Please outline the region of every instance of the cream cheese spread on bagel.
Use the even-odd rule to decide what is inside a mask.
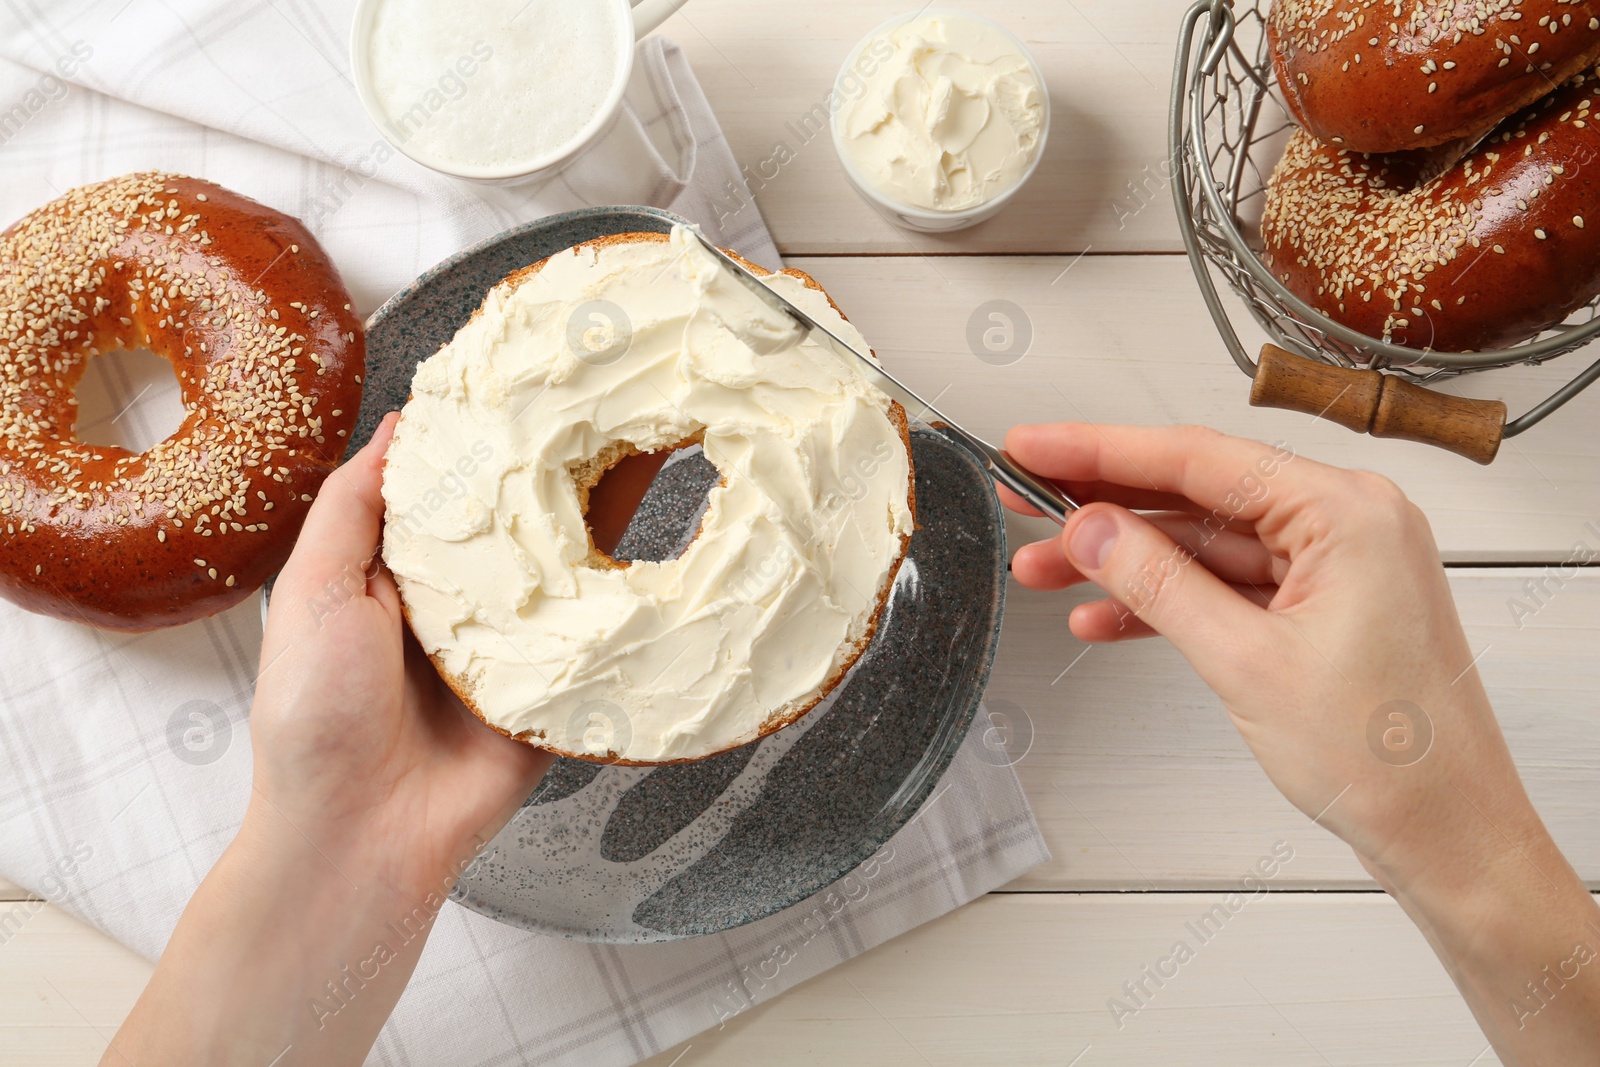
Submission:
[[[490,726],[566,755],[644,763],[700,758],[748,742],[799,717],[832,689],[868,643],[914,526],[906,413],[853,370],[767,310],[682,230],[671,235],[625,234],[578,246],[506,278],[448,344],[420,365],[386,459],[384,559],[396,577],[413,631],[451,686]],[[697,440],[723,480],[712,489],[698,535],[675,561],[618,563],[596,551],[583,516],[587,490],[607,467],[625,455],[673,448]],[[867,344],[809,277],[787,272],[763,280],[864,352]]]

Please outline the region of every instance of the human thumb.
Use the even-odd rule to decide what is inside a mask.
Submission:
[[[1129,612],[1176,645],[1196,666],[1238,646],[1240,633],[1257,626],[1262,609],[1247,600],[1158,528],[1127,509],[1099,502],[1086,506],[1070,518],[1060,543],[1070,563],[1087,578],[1103,589]]]

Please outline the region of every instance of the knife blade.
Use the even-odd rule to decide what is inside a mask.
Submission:
[[[918,421],[972,453],[992,478],[1062,525],[1080,505],[1054,483],[1027,470],[1005,452],[960,426],[864,353],[851,346],[706,238],[697,228],[686,228],[723,268],[772,310],[794,319],[813,341],[859,372],[876,388],[902,405],[911,420]]]

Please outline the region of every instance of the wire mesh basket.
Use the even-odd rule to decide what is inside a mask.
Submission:
[[[1419,386],[1448,377],[1516,364],[1536,364],[1576,350],[1600,334],[1600,297],[1578,310],[1563,323],[1513,348],[1463,354],[1403,347],[1359,333],[1315,311],[1278,281],[1260,260],[1259,225],[1267,182],[1295,125],[1275,82],[1266,29],[1268,0],[1197,0],[1185,15],[1179,39],[1172,92],[1169,134],[1174,196],[1183,240],[1205,302],[1236,364],[1254,380],[1251,403],[1321,414],[1359,431],[1432,443],[1485,463],[1493,458],[1501,439],[1525,432],[1600,377],[1600,359],[1520,417],[1507,421],[1504,403],[1442,395]],[[1220,275],[1272,341],[1255,362],[1243,346],[1215,282]]]

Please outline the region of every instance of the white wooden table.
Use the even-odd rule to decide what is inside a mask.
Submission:
[[[853,41],[909,4],[870,0],[816,0],[803,4],[694,0],[664,30],[684,45],[757,189],[757,201],[790,263],[815,274],[894,368],[957,417],[994,436],[1016,421],[1193,422],[1290,444],[1302,455],[1389,474],[1427,510],[1444,550],[1474,650],[1534,799],[1581,874],[1600,884],[1600,722],[1600,570],[1583,570],[1519,628],[1510,602],[1580,540],[1600,549],[1600,451],[1594,437],[1600,393],[1583,396],[1482,468],[1418,445],[1370,440],[1296,414],[1255,411],[1195,292],[1161,173],[1172,49],[1184,0],[966,0],[1024,36],[1045,68],[1055,113],[1048,154],[1032,184],[999,219],[957,236],[933,238],[898,232],[847,189],[826,135],[803,144],[787,124],[812,111]],[[991,693],[1035,734],[1019,770],[1055,858],[1016,883],[650,1061],[653,1067],[812,1063],[1045,1064],[1430,1064],[1479,1067],[1497,1062],[1422,938],[1335,840],[1288,807],[1254,764],[1213,698],[1171,649],[1157,643],[1089,649],[1068,634],[1065,617],[1080,596],[1035,594],[1013,585]],[[0,1063],[92,1064],[150,974],[145,962],[47,906],[0,947]],[[1160,957],[1278,841],[1295,849],[1269,897],[1247,905],[1133,1016],[1116,1021],[1107,1003]],[[995,297],[1021,305],[1035,334],[1027,356],[1003,368],[976,359],[965,338],[973,310]],[[1524,408],[1575,370],[1558,363],[1463,380],[1461,390]],[[795,157],[775,173],[760,169],[782,139]],[[1049,529],[1021,521],[1010,529],[1015,544]],[[0,885],[0,901],[24,899],[16,888]],[[71,1007],[51,987],[75,990]]]

